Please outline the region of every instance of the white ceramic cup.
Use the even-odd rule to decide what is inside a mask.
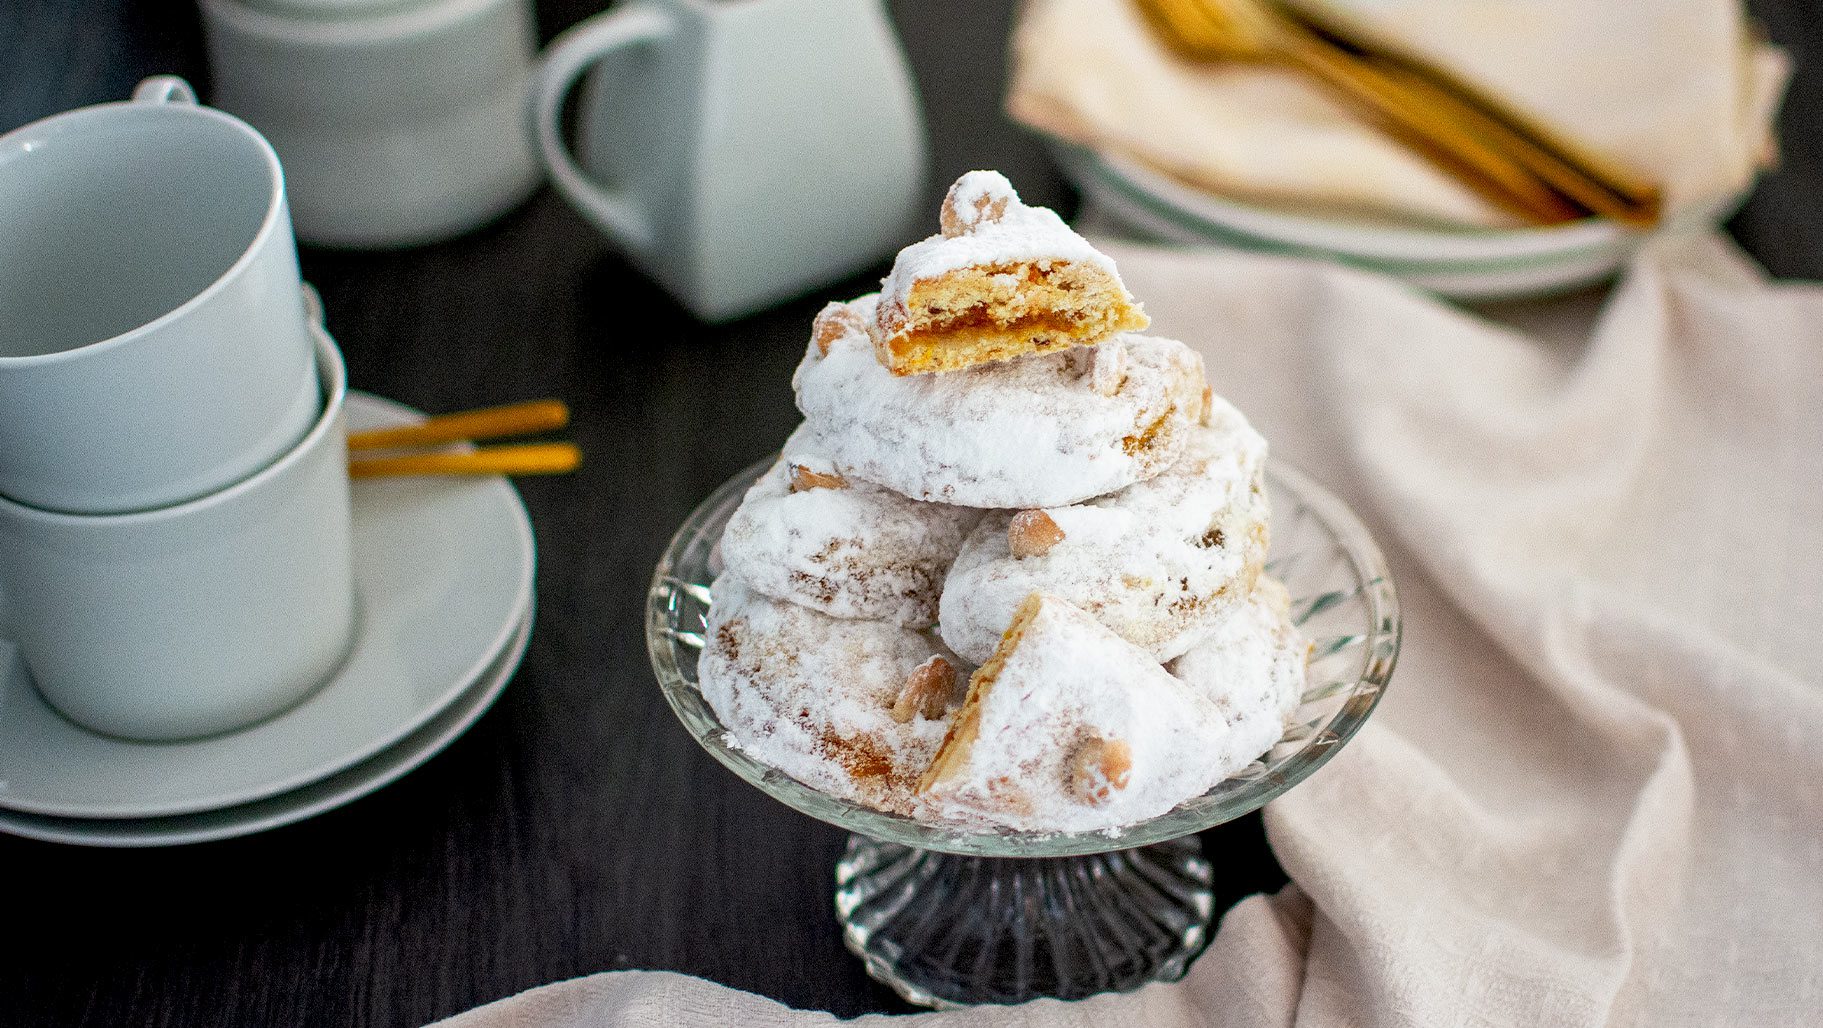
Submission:
[[[165,76],[143,82],[133,101],[98,105],[45,118],[0,137],[0,495],[48,510],[111,513],[155,508],[209,493],[252,474],[297,442],[318,414],[318,389],[280,165],[270,146],[249,125],[200,105],[183,80]]]
[[[252,724],[296,704],[328,678],[350,647],[354,622],[349,494],[344,420],[345,370],[334,342],[315,326],[315,363],[323,399],[321,412],[303,439],[259,473],[222,490],[181,505],[122,515],[76,515],[48,512],[0,499],[0,623],[15,642],[42,695],[71,720],[104,734],[144,740],[170,740],[215,734]]]
[[[737,317],[856,272],[908,240],[927,171],[925,131],[906,61],[878,0],[634,0],[570,28],[546,50],[531,101],[531,120],[547,170],[560,193],[645,271],[701,318],[716,321]],[[559,119],[565,97],[583,74],[590,76],[578,102],[579,161],[566,152]]]
[[[542,178],[523,124],[523,100],[536,47],[529,0],[416,0],[375,4],[201,0],[217,105],[246,119],[269,138],[285,165],[297,235],[307,243],[357,248],[417,245],[455,236],[496,218],[527,198]]]

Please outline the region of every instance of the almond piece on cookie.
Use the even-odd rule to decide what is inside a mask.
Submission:
[[[1116,791],[1126,788],[1132,772],[1132,747],[1122,739],[1087,738],[1073,750],[1065,765],[1066,788],[1084,803],[1095,805],[1109,801]]]
[[[954,666],[939,655],[932,657],[912,671],[891,708],[891,715],[894,721],[901,724],[909,723],[915,716],[930,720],[937,720],[943,717],[955,692],[957,676]]]
[[[1048,514],[1041,510],[1025,510],[1014,515],[1009,525],[1007,534],[1010,553],[1016,559],[1043,555],[1065,538],[1065,533]]]
[[[1025,206],[1004,176],[992,171],[970,171],[950,188],[941,212],[942,233],[902,250],[883,285],[874,338],[878,360],[896,375],[948,371],[1029,354],[1097,344],[1119,333],[1144,329],[1150,322],[1118,277],[1113,261],[1098,251],[1047,208]]]
[[[828,489],[847,489],[849,484],[845,478],[836,472],[819,472],[805,465],[793,463],[789,465],[788,471],[790,492],[795,493],[821,488]]]
[[[849,303],[830,302],[813,319],[813,340],[820,354],[826,356],[836,341],[851,333],[865,335],[868,331],[867,322]]]

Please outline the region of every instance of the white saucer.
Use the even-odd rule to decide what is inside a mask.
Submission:
[[[532,531],[517,493],[505,479],[424,478],[356,482],[353,488],[353,534],[358,623],[353,649],[336,676],[295,708],[250,728],[205,739],[172,743],[138,743],[97,735],[62,718],[45,704],[25,674],[0,668],[0,809],[61,818],[146,818],[190,814],[244,804],[289,792],[366,761],[422,727],[468,690],[504,653],[530,610],[534,564]],[[422,416],[394,402],[351,392],[346,407],[350,429],[410,422]]]
[[[170,846],[218,840],[251,834],[297,822],[346,804],[388,784],[424,763],[462,734],[490,708],[518,667],[531,632],[532,618],[529,610],[509,643],[507,651],[470,688],[418,730],[376,756],[318,782],[263,800],[219,810],[167,817],[105,820],[55,817],[0,811],[0,832],[56,843],[116,848]]]
[[[1231,247],[1321,257],[1392,275],[1444,296],[1463,300],[1512,298],[1560,291],[1596,282],[1612,274],[1650,235],[1595,217],[1557,226],[1500,229],[1434,228],[1277,209],[1214,195],[1125,157],[1060,144],[1053,148],[1064,171],[1078,185],[1096,212],[1168,242]],[[1743,199],[1737,195],[1687,213],[1656,231],[1677,232],[1710,229]]]

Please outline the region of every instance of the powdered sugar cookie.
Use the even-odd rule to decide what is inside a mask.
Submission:
[[[996,171],[971,171],[949,189],[941,211],[941,233],[902,250],[883,286],[875,336],[879,362],[896,374],[948,371],[1027,354],[1095,344],[1121,333],[1143,330],[1149,322],[1121,281],[1111,259],[1100,253],[1049,209],[1024,205],[1009,182]]]
[[[1250,596],[1219,623],[1207,637],[1166,666],[1173,675],[1217,705],[1240,751],[1256,757],[1281,739],[1286,716],[1298,706],[1305,689],[1309,646],[1289,619],[1289,596],[1280,582],[1262,575]]]
[[[1035,593],[1023,603],[996,652],[971,678],[967,697],[919,789],[936,817],[1034,831],[1076,832],[1112,828],[1156,816],[1203,792],[1256,755],[1239,751],[1215,702],[1167,673],[1152,659],[1061,598]]]
[[[1034,590],[1056,594],[1088,612],[1104,625],[1160,662],[1177,657],[1211,632],[1224,616],[1248,596],[1266,553],[1268,507],[1262,485],[1266,443],[1228,402],[1211,396],[1208,425],[1189,429],[1185,455],[1165,473],[1112,494],[1075,505],[989,513],[974,529],[951,568],[942,596],[939,619],[944,640],[961,657],[979,663],[992,653],[1019,606]]]
[[[928,635],[885,622],[842,620],[758,594],[732,573],[716,580],[697,675],[704,696],[741,750],[816,789],[883,810],[909,813],[915,808],[914,789],[942,740],[960,689],[959,663]]]
[[[1204,387],[1201,357],[1178,341],[1127,334],[1093,348],[1032,356],[935,375],[894,376],[876,361],[867,328],[878,298],[869,295],[847,304],[831,304],[818,316],[811,344],[793,379],[798,403],[820,453],[850,474],[918,499],[985,508],[1061,506],[1108,493],[1161,473],[1181,456],[1188,429],[1203,415]]]
[[[845,619],[882,620],[913,628],[929,627],[935,620],[943,578],[981,512],[972,509],[914,501],[898,493],[849,476],[817,454],[802,427],[787,442],[781,460],[751,487],[727,526],[720,545],[724,564],[759,592]]]

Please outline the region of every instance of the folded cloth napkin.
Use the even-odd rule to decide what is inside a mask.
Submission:
[[[1671,216],[1687,210],[1709,214],[1747,186],[1758,163],[1771,157],[1771,122],[1787,71],[1783,55],[1752,38],[1735,0],[1632,0],[1620,4],[1580,0],[1305,0],[1364,34],[1440,65],[1599,155],[1661,183]],[[1402,145],[1374,129],[1322,86],[1298,72],[1263,65],[1188,63],[1165,50],[1131,0],[1032,0],[1014,34],[1008,107],[1015,117],[1047,133],[1101,150],[1128,155],[1216,193],[1286,205],[1355,211],[1429,223],[1492,227],[1513,219]]]
[[[1727,242],[1664,238],[1642,252],[1613,294],[1503,311],[1501,325],[1360,272],[1279,258],[1108,247],[1161,333],[1185,339],[1204,353],[1214,386],[1253,418],[1280,460],[1296,463],[1351,501],[1386,549],[1407,619],[1401,662],[1376,717],[1329,765],[1265,809],[1270,844],[1295,884],[1236,905],[1186,980],[1122,996],[928,1015],[929,1026],[1248,1025],[1776,1025],[1813,1023],[1823,1005],[1823,408],[1823,286],[1770,283]],[[617,973],[546,987],[445,1022],[452,1028],[669,1024],[815,1025],[831,1020],[677,974]]]

